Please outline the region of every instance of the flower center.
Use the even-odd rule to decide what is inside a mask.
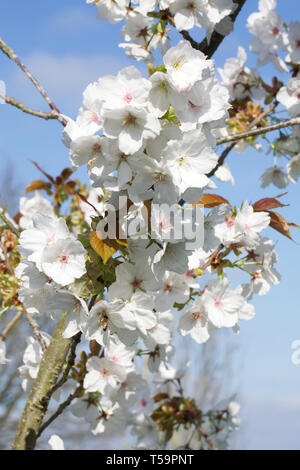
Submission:
[[[228,228],[230,228],[234,226],[235,224],[235,220],[232,218],[226,218],[226,224]]]
[[[125,102],[129,104],[133,99],[133,95],[129,92],[127,92],[123,98]]]
[[[169,230],[173,228],[173,226],[170,220],[168,219],[164,219],[159,222],[159,229],[162,230]]]
[[[137,117],[129,113],[126,117],[124,117],[122,124],[123,126],[130,125],[135,125],[136,123]]]
[[[174,286],[172,282],[169,281],[165,283],[164,286],[164,291],[168,292],[172,292],[174,288]]]
[[[166,177],[167,178],[165,174],[159,173],[155,173],[154,176],[154,180],[157,182],[162,182],[166,181]]]
[[[101,154],[101,146],[98,142],[97,144],[94,144],[92,148],[92,155],[96,155]]]
[[[204,312],[202,311],[196,311],[198,312],[193,312],[193,316],[195,320],[206,320],[206,316]]]
[[[178,59],[173,62],[173,68],[176,70],[180,68],[184,63],[185,62],[185,58],[184,56],[180,56]]]
[[[192,10],[192,11],[196,9],[196,6],[194,2],[189,2],[187,5],[187,9]]]
[[[216,308],[220,308],[222,306],[222,302],[221,299],[217,298],[216,300],[215,298],[214,304]]]
[[[99,120],[99,115],[98,117],[97,113],[93,112],[91,114],[91,121],[97,123]]]
[[[64,264],[68,263],[69,259],[69,256],[65,254],[61,254],[59,257],[59,259],[60,263]]]
[[[201,106],[197,105],[196,105],[189,100],[188,103],[188,104],[191,109],[195,109],[196,110],[201,108]]]
[[[100,319],[99,321],[100,327],[102,327],[105,331],[108,326],[109,322],[109,319],[106,310],[104,311],[102,311],[99,313]]]
[[[142,280],[138,279],[135,277],[131,282],[132,287],[135,289],[136,289],[140,288],[142,284]]]

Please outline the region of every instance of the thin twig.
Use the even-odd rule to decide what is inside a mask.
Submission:
[[[57,114],[56,119],[60,121],[64,126],[67,124],[66,120],[61,116],[59,110],[50,98],[43,87],[35,77],[31,73],[27,68],[20,60],[13,49],[6,44],[4,40],[0,37],[0,48],[5,55],[11,60],[16,63],[19,68],[20,68],[33,84],[45,100],[49,106],[52,111]]]
[[[201,435],[204,439],[211,449],[212,450],[218,450],[218,449],[215,445],[210,439],[207,434],[207,433],[201,430],[200,426],[198,426],[197,429]]]
[[[46,92],[42,86],[38,81],[31,73],[27,68],[20,60],[16,54],[14,50],[7,45],[1,37],[0,40],[0,48],[7,57],[16,63],[34,85],[46,101],[51,109],[56,112],[59,113],[58,109],[49,97]]]
[[[216,172],[224,163],[228,155],[235,146],[237,142],[233,142],[235,143],[232,143],[228,146],[224,150],[218,159],[218,161],[216,165],[206,176],[208,177],[212,177]]]
[[[23,311],[18,311],[17,313],[10,321],[6,326],[0,335],[0,341],[4,341],[10,331],[18,321],[21,317],[23,315]]]
[[[279,104],[277,100],[275,100],[269,107],[258,116],[249,124],[246,132],[248,132],[255,127],[264,119],[268,116],[268,114],[274,110],[277,106]],[[211,177],[215,174],[219,167],[220,168],[224,163],[224,162],[228,155],[238,142],[232,142],[231,144],[226,147],[220,156],[216,165],[206,176]],[[220,145],[220,138],[217,142],[217,145]],[[266,129],[266,127],[262,128],[258,128],[261,129]],[[240,135],[241,134],[236,134],[236,136]]]
[[[55,119],[60,121],[61,123],[61,117],[56,111],[52,111],[48,113],[42,111],[36,110],[34,110],[28,107],[21,102],[16,100],[16,99],[9,97],[1,93],[0,94],[0,98],[3,99],[6,103],[11,105],[19,109],[23,112],[27,114],[42,118],[46,120]]]
[[[254,136],[261,135],[266,133],[284,128],[293,126],[300,125],[300,117],[291,119],[275,124],[268,126],[250,130],[240,133],[232,135],[218,139],[216,145],[220,145],[225,143],[234,142]]]
[[[41,426],[38,433],[37,437],[39,437],[46,428],[63,412],[65,408],[69,406],[74,399],[77,398],[83,389],[83,385],[81,383],[74,392],[68,396],[68,397],[58,408],[50,417],[49,419],[44,422]]]
[[[224,245],[222,244],[220,244],[213,253],[212,253],[207,261],[207,262],[200,268],[204,270],[212,264],[218,256],[220,252],[224,247]]]
[[[39,343],[41,347],[43,352],[45,352],[47,348],[47,345],[41,334],[39,325],[38,324],[35,319],[31,316],[25,308],[24,309],[25,315],[27,320],[33,331],[34,335]]]
[[[20,236],[20,232],[19,231],[6,216],[1,208],[0,209],[0,220],[1,218],[8,228],[18,237]]]

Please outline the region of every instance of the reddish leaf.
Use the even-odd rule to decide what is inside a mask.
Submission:
[[[220,196],[216,194],[207,193],[202,195],[201,199],[197,202],[192,205],[202,205],[206,208],[212,208],[219,205],[224,204],[224,203],[230,205],[229,201],[221,196]]]
[[[280,207],[284,207],[288,206],[287,204],[283,204],[275,198],[264,198],[255,202],[252,206],[255,212],[256,211],[265,211]],[[281,196],[276,196],[279,197]]]
[[[18,224],[19,224],[20,219],[22,216],[21,212],[18,212],[13,218],[14,221]]]
[[[91,340],[89,344],[90,350],[92,354],[92,355],[97,356],[98,356],[99,353],[101,349],[101,346],[98,344],[96,340]]]
[[[64,182],[73,174],[73,170],[70,168],[65,168],[61,173],[60,178],[61,176],[62,181]]]
[[[51,187],[51,183],[40,180],[38,180],[31,182],[26,188],[25,193],[29,193],[38,190],[49,190]]]
[[[269,214],[271,219],[270,224],[270,226],[285,236],[292,240],[293,240],[290,234],[290,230],[289,225],[282,215],[281,217],[279,213],[272,211],[267,211]]]
[[[76,190],[76,183],[74,181],[70,181],[63,185],[64,192],[65,190],[68,194],[72,195],[75,194]]]
[[[160,393],[156,394],[153,398],[154,402],[158,402],[166,399],[169,398],[169,395],[165,393]]]

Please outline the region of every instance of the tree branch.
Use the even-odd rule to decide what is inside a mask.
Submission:
[[[300,125],[300,117],[298,117],[275,124],[268,126],[250,130],[241,133],[235,134],[225,137],[219,138],[216,145],[220,145],[226,143],[233,142],[237,143],[240,140],[255,136],[261,135],[266,133],[284,128],[293,126]]]
[[[7,336],[9,332],[18,321],[21,317],[23,315],[23,311],[18,311],[17,313],[10,321],[6,326],[0,335],[0,341],[3,341]]]
[[[218,257],[219,257],[220,253],[224,247],[225,246],[221,243],[216,249],[210,256],[206,263],[202,266],[201,265],[201,269],[205,270],[206,269],[213,264]]]
[[[2,208],[0,206],[0,218],[6,225],[9,230],[10,230],[18,237],[20,236],[20,232],[6,216]]]
[[[11,60],[16,63],[16,65],[20,68],[33,84],[47,103],[53,112],[56,116],[55,118],[61,122],[65,126],[67,123],[65,119],[60,115],[60,112],[56,106],[50,98],[43,87],[35,77],[31,73],[27,68],[20,60],[16,54],[14,50],[7,45],[1,37],[0,40],[0,48],[5,55]],[[26,112],[20,106],[16,106]],[[38,117],[43,117],[42,115]],[[29,113],[32,114],[34,113]],[[36,115],[38,114],[33,114]]]
[[[215,174],[219,167],[221,167],[223,164],[228,155],[235,146],[237,142],[235,141],[228,145],[227,147],[222,153],[219,158],[216,166],[206,176],[211,177]],[[258,116],[249,124],[247,132],[249,132],[252,128],[257,126],[266,116],[276,108],[279,103],[276,99],[267,109]],[[220,138],[217,142],[217,145],[220,145]],[[267,129],[265,128],[260,128],[260,130],[263,129]],[[238,135],[240,134],[236,134],[236,136]]]
[[[11,105],[19,109],[25,113],[48,120],[53,119],[55,119],[61,122],[62,122],[63,118],[55,111],[52,111],[48,113],[42,111],[34,110],[26,106],[21,102],[16,100],[16,99],[9,97],[0,93],[0,98],[3,99],[6,103]]]
[[[83,385],[81,383],[74,392],[68,396],[68,397],[64,402],[60,404],[58,408],[49,418],[49,419],[44,422],[40,428],[38,435],[38,438],[46,428],[61,414],[67,406],[69,406],[74,399],[77,398],[83,389]]]
[[[47,346],[41,334],[39,325],[38,324],[35,319],[31,316],[25,308],[24,309],[26,318],[33,331],[34,335],[39,343],[42,349],[43,353],[47,350]]]
[[[30,392],[21,418],[19,422],[12,449],[17,450],[30,450],[34,449],[42,421],[47,410],[53,388],[61,371],[67,354],[71,344],[72,339],[64,339],[63,332],[65,328],[66,320],[66,313],[63,313],[59,320],[55,331],[53,335],[49,346],[45,352],[42,358],[37,378]]]
[[[62,386],[64,385],[64,384],[68,379],[68,377],[69,373],[75,362],[76,356],[76,348],[81,339],[81,332],[79,332],[73,337],[72,338],[72,343],[69,354],[66,366],[63,372],[61,379],[57,382],[53,388],[52,393],[53,393]]]

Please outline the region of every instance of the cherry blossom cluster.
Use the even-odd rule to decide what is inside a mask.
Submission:
[[[141,372],[147,368],[155,385],[152,395],[159,393],[166,383],[178,380],[178,373],[172,364],[176,332],[183,336],[190,336],[199,344],[206,342],[214,330],[227,327],[239,332],[239,322],[254,317],[254,307],[247,302],[254,293],[262,295],[280,280],[274,266],[277,259],[272,242],[259,234],[271,223],[267,212],[256,212],[246,200],[239,209],[224,203],[207,212],[195,228],[204,232],[203,242],[189,249],[185,238],[172,237],[176,225],[193,226],[195,216],[181,218],[186,203],[198,203],[204,189],[216,187],[207,175],[216,165],[219,156],[213,151],[216,130],[225,127],[228,105],[228,91],[216,80],[213,62],[191,47],[187,41],[182,41],[164,55],[163,65],[146,79],[133,67],[127,67],[116,76],[106,76],[88,86],[83,95],[83,105],[75,122],[69,118],[62,139],[70,150],[70,160],[74,167],[86,164],[92,185],[89,197],[80,203],[86,224],[83,233],[77,235],[75,227],[68,226],[64,217],[57,216],[50,203],[37,192],[31,199],[23,198],[20,205],[21,219],[20,252],[22,259],[15,273],[21,284],[19,298],[31,316],[47,315],[51,318],[64,311],[69,314],[64,336],[68,338],[80,333],[89,343],[98,345],[97,353],[82,357],[81,367],[84,371],[82,396],[73,407],[74,414],[87,418],[94,434],[110,432],[124,422],[137,437],[137,447],[160,446],[157,429],[144,404],[154,403],[140,396],[151,388]],[[94,292],[81,293],[80,283],[89,279],[90,251],[82,236],[97,227],[100,238],[114,208],[121,227],[131,221],[131,229],[126,242],[116,254],[112,277],[95,303],[89,306],[89,299]],[[41,357],[41,350],[30,341],[24,355],[24,365],[20,370],[25,388],[29,379],[34,377]],[[250,280],[234,288],[225,273],[232,268],[240,269]],[[207,266],[213,278],[199,281]],[[122,211],[122,197],[131,204],[128,211]],[[93,267],[100,274],[101,259],[97,257]],[[150,227],[145,222],[145,208],[151,213]],[[222,255],[213,257],[214,263],[209,261],[218,246]],[[175,205],[176,209],[172,218],[166,208]]]
[[[232,22],[229,15],[234,12],[237,5],[231,0],[151,0],[135,1],[119,0],[112,2],[108,0],[85,0],[89,4],[96,4],[98,11],[98,18],[102,20],[107,18],[110,23],[115,23],[125,20],[125,24],[121,30],[121,36],[127,42],[119,44],[119,47],[124,48],[127,55],[139,61],[154,61],[152,51],[158,49],[163,54],[169,49],[170,43],[168,23],[179,31],[191,30],[195,27],[204,28],[209,41],[214,30],[225,37],[232,29]]]
[[[85,165],[91,187],[80,193],[81,186],[73,181],[64,196],[73,196],[70,213],[65,215],[55,197],[53,204],[37,190],[32,197],[21,197],[17,224],[5,214],[7,225],[0,232],[1,244],[14,249],[14,262],[7,267],[8,252],[0,252],[1,271],[6,295],[34,321],[52,321],[62,314],[67,314],[64,338],[81,338],[82,349],[69,377],[76,397],[70,408],[73,414],[87,420],[94,435],[118,433],[121,428],[130,429],[136,448],[164,448],[169,430],[169,409],[180,420],[185,412],[195,418],[188,430],[194,439],[188,441],[191,448],[226,447],[229,433],[239,425],[239,406],[232,398],[206,414],[200,411],[196,400],[184,398],[183,384],[188,363],[181,371],[175,368],[176,341],[181,337],[197,346],[206,342],[223,327],[238,334],[241,322],[254,318],[253,295],[266,295],[272,286],[280,282],[275,244],[261,232],[274,224],[274,213],[268,210],[281,205],[275,198],[272,206],[259,207],[246,201],[236,207],[218,195],[208,204],[205,197],[217,187],[212,177],[235,184],[229,168],[215,151],[221,140],[233,134],[277,122],[275,110],[280,105],[289,119],[300,116],[300,22],[285,25],[275,10],[276,0],[259,0],[259,11],[250,15],[247,26],[252,36],[249,49],[258,56],[257,67],[272,63],[277,71],[292,73],[286,85],[274,77],[271,85],[266,83],[257,69],[247,67],[247,52],[239,46],[237,57],[227,59],[217,75],[213,61],[195,47],[187,31],[196,27],[205,28],[208,44],[214,31],[224,36],[232,29],[231,16],[237,6],[232,0],[152,0],[134,1],[86,0],[97,6],[99,19],[107,18],[111,24],[126,20],[120,32],[125,42],[120,45],[132,59],[149,62],[147,79],[134,65],[124,68],[115,76],[107,75],[88,85],[83,94],[83,102],[76,119],[64,116],[63,142],[68,149],[72,169],[68,174]],[[271,183],[280,188],[297,182],[300,175],[300,127],[294,127],[291,134],[282,134],[269,143],[274,156],[274,166],[266,169],[261,178],[263,188]],[[23,389],[27,393],[37,376],[44,351],[50,345],[51,335],[41,330],[35,337],[29,336],[19,371]],[[233,148],[242,153],[249,144],[260,151],[263,147],[258,138],[242,138]],[[171,48],[168,25],[177,29],[186,38]],[[8,362],[5,342],[0,340],[0,365]],[[53,435],[48,442],[52,448],[65,448],[59,436]],[[159,48],[163,62],[155,67],[153,51]],[[8,226],[16,234],[13,241],[4,237]],[[283,157],[289,157],[285,169],[276,162]],[[239,284],[231,274],[234,269],[242,275]],[[59,177],[53,184],[63,193],[67,186],[59,186]],[[264,116],[263,105],[271,105],[271,111]],[[52,196],[48,183],[43,188]]]
[[[242,97],[243,91],[231,85],[241,74],[246,58],[240,49],[238,62],[225,65],[222,86],[217,79],[213,62],[192,47],[188,41],[182,39],[176,47],[167,48],[161,66],[149,69],[149,78],[144,78],[134,66],[127,67],[114,76],[104,76],[87,87],[83,95],[83,105],[75,122],[68,117],[62,140],[70,151],[70,160],[74,169],[86,164],[92,187],[88,198],[79,205],[84,216],[85,228],[81,234],[63,217],[57,216],[49,201],[36,192],[32,199],[22,198],[20,206],[20,252],[22,259],[15,272],[21,283],[19,299],[31,316],[48,315],[50,319],[65,311],[68,315],[64,335],[67,339],[79,333],[91,344],[97,343],[96,353],[84,354],[81,358],[83,392],[72,407],[74,413],[89,420],[93,434],[113,431],[120,427],[120,421],[131,428],[139,448],[160,447],[160,438],[149,410],[154,408],[151,396],[161,392],[169,382],[175,383],[181,375],[172,364],[176,332],[183,336],[189,336],[199,344],[206,342],[215,329],[230,328],[239,332],[239,322],[254,317],[254,307],[246,301],[255,293],[262,295],[279,282],[279,275],[274,267],[277,259],[273,243],[259,234],[271,223],[267,212],[256,212],[246,200],[239,209],[224,203],[207,212],[195,228],[203,230],[202,241],[189,249],[185,237],[173,237],[176,225],[195,226],[195,214],[181,218],[186,205],[198,204],[204,189],[213,189],[215,185],[208,175],[217,166],[218,156],[213,149],[226,126],[230,99],[237,93]],[[119,227],[131,226],[125,246],[120,245],[112,276],[101,295],[91,305],[88,299],[96,293],[80,291],[81,282],[89,278],[91,260],[89,248],[82,237],[96,228],[101,239],[111,212],[118,214]],[[35,339],[30,338],[24,356],[24,364],[20,369],[24,390],[36,375],[43,351]],[[250,281],[233,288],[226,272],[233,268],[243,271]],[[110,22],[122,20],[122,3],[117,1],[109,11]],[[170,7],[176,23],[182,19],[181,2],[174,2]],[[128,36],[132,24],[141,13],[132,13],[123,31]],[[229,170],[224,166],[215,173],[221,180],[228,179]],[[253,72],[253,94],[259,94],[257,78]],[[146,367],[153,378],[150,385],[142,372]],[[206,267],[213,278],[200,280]],[[103,16],[105,1],[99,5],[99,15]],[[222,256],[212,256],[219,245]],[[172,217],[166,207],[175,207]]]

